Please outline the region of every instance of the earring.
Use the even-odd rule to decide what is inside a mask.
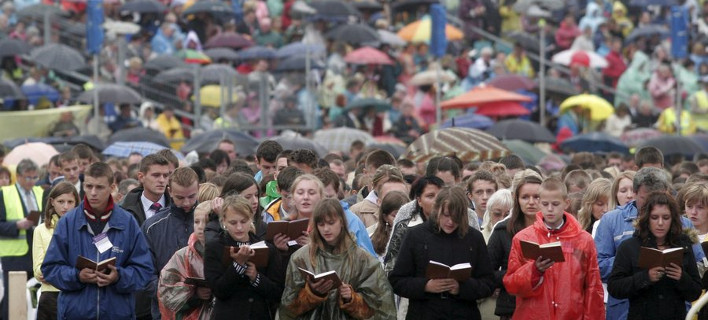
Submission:
[[[222,224],[222,227],[225,231],[226,229],[225,223],[223,226]]]

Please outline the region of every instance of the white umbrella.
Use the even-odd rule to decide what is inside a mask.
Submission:
[[[103,24],[103,28],[112,33],[122,35],[135,34],[139,32],[141,28],[139,25],[131,22],[115,21],[108,21]]]
[[[392,32],[386,30],[378,29],[377,32],[379,33],[381,40],[379,40],[383,43],[388,44],[392,46],[404,46],[408,43],[405,41],[396,34]]]
[[[434,68],[428,68],[428,70],[420,72],[416,74],[410,79],[409,83],[416,86],[429,85],[436,84],[438,75]],[[453,82],[457,79],[455,76],[441,69],[439,73],[441,83],[448,83]]]
[[[590,67],[595,68],[604,68],[608,66],[608,62],[605,58],[594,52],[590,51],[578,50],[570,49],[559,52],[552,57],[552,62],[564,65],[569,66],[573,60],[573,58],[576,54],[580,55],[584,54],[588,56],[589,60]]]

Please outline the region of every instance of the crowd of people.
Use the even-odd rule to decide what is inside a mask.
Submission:
[[[492,161],[464,163],[455,157],[440,156],[423,163],[395,159],[389,152],[375,148],[354,154],[331,153],[321,159],[310,149],[286,150],[272,139],[261,142],[251,163],[234,152],[234,143],[223,139],[213,151],[194,163],[180,162],[170,148],[144,156],[104,159],[82,144],[54,157],[42,168],[27,158],[18,164],[13,175],[6,168],[0,174],[4,185],[0,190],[0,255],[6,292],[8,271],[24,271],[42,284],[36,318],[185,319],[435,319],[684,319],[689,305],[708,287],[703,274],[706,268],[703,244],[708,232],[708,158],[705,154],[666,168],[662,152],[652,146],[639,149],[634,156],[574,154],[570,164],[561,170],[549,171],[526,164],[514,154]],[[681,247],[682,261],[646,268],[639,257],[643,247],[664,250]],[[267,235],[272,223],[305,219],[310,225],[301,233]],[[469,265],[463,276],[433,276],[429,270],[432,263],[449,266]],[[562,257],[534,255],[523,248],[529,243],[559,245]],[[42,212],[38,226],[30,217],[35,210]],[[212,158],[223,157],[226,165],[218,169]],[[3,318],[8,319],[7,299],[3,299]],[[93,267],[81,263],[82,258],[100,263]]]

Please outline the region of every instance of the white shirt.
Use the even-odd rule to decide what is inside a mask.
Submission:
[[[146,198],[143,191],[141,195],[141,201],[145,214],[145,218],[146,220],[155,215],[157,211],[150,209],[154,202]],[[161,204],[161,208],[165,208],[165,198],[164,194],[163,194],[157,203]]]

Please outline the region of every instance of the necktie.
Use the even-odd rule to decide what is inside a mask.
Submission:
[[[157,202],[153,203],[150,207],[149,210],[151,210],[155,212],[158,212],[161,208],[162,206]]]
[[[26,205],[28,212],[35,211],[37,211],[38,210],[36,202],[34,199],[32,192],[33,191],[26,191],[25,194]]]

